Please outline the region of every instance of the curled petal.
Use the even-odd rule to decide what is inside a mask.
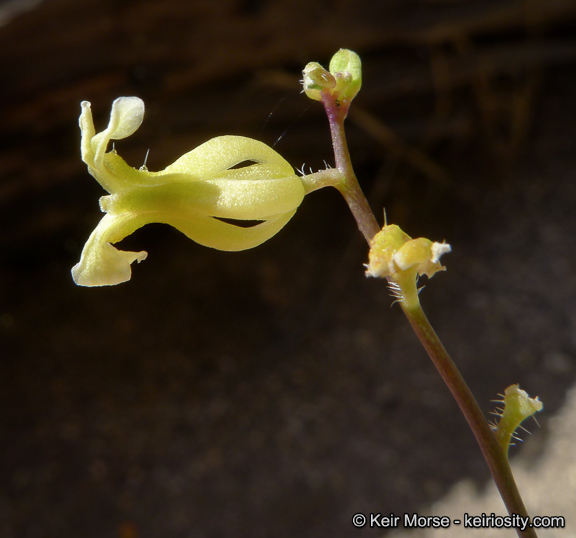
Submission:
[[[72,268],[72,274],[74,282],[79,286],[94,287],[120,284],[130,280],[131,276],[131,263],[135,261],[139,262],[147,258],[147,253],[143,251],[138,253],[126,251],[120,251],[108,243],[103,243],[98,250],[89,251],[82,257],[80,262]]]
[[[439,262],[440,255],[451,251],[450,245],[443,243],[434,243],[428,239],[424,238],[420,238],[410,240],[400,247],[393,257],[394,262],[400,270],[405,271],[412,267],[416,267],[418,275],[425,275],[431,278],[436,272],[446,270]]]
[[[279,232],[292,217],[296,210],[291,211],[250,227],[239,226],[213,218],[201,218],[193,221],[186,219],[179,221],[171,219],[171,225],[199,244],[222,251],[240,251],[256,247],[269,239]]]
[[[90,236],[83,249],[80,261],[72,269],[72,275],[74,282],[78,285],[91,287],[98,286],[113,285],[128,281],[131,277],[131,263],[135,261],[139,262],[147,258],[146,251],[136,252],[119,251],[109,243],[119,241],[143,225],[142,219],[133,219],[130,215],[114,216],[107,214],[102,219]]]
[[[217,177],[220,173],[246,161],[252,161],[260,165],[264,173],[271,174],[262,177],[281,177],[295,174],[290,164],[271,148],[262,142],[247,137],[228,135],[216,137],[204,143],[181,157],[171,165],[167,167],[163,173],[176,173],[187,174],[207,179],[211,177]]]
[[[83,161],[88,165],[90,172],[108,192],[113,193],[119,185],[117,176],[105,166],[106,149],[110,140],[119,140],[131,135],[140,127],[144,116],[144,104],[142,100],[136,97],[119,97],[113,103],[108,127],[100,133],[95,135],[90,103],[84,100],[81,104],[82,111],[79,121],[82,134],[81,148]]]
[[[111,115],[108,127],[106,131],[109,135],[109,139],[119,140],[127,137],[131,135],[139,128],[142,123],[145,109],[143,101],[137,97],[120,97],[115,100],[112,105]]]
[[[73,281],[78,285],[91,287],[120,284],[131,279],[131,264],[135,261],[141,262],[148,256],[145,251],[138,252],[120,251],[110,244],[119,241],[148,222],[149,218],[135,218],[131,215],[122,215],[118,217],[107,214],[102,219],[97,227],[92,233],[83,250],[80,262],[72,268]],[[171,225],[199,244],[224,251],[240,251],[258,246],[274,235],[288,222],[295,212],[295,210],[290,213],[284,214],[256,225],[248,227],[239,226],[210,217],[180,218],[169,215],[156,215],[153,222],[162,222]]]

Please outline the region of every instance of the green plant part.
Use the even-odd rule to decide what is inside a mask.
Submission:
[[[309,98],[320,101],[324,107],[329,122],[335,161],[336,173],[326,174],[315,174],[313,189],[325,186],[333,186],[341,193],[349,207],[361,231],[368,243],[379,231],[380,227],[371,210],[354,173],[348,148],[344,128],[344,122],[347,116],[351,102],[360,89],[362,81],[362,73],[360,57],[354,52],[346,49],[340,49],[331,59],[329,72],[316,62],[308,63],[303,72],[303,90]]]
[[[520,389],[518,384],[509,386],[506,390],[502,400],[497,401],[504,404],[504,408],[492,413],[500,417],[498,424],[493,427],[495,434],[502,449],[507,456],[513,438],[517,438],[515,432],[523,421],[532,416],[543,409],[543,403],[537,398],[530,398],[526,391]]]
[[[257,246],[275,235],[291,218],[305,195],[304,185],[289,163],[264,143],[240,136],[222,136],[214,138],[181,157],[163,171],[151,173],[143,167],[139,170],[128,165],[114,150],[106,152],[109,141],[122,139],[134,133],[142,123],[145,103],[137,97],[120,97],[113,102],[108,128],[96,135],[89,102],[83,101],[80,119],[82,160],[88,165],[88,170],[109,194],[100,199],[100,209],[106,213],[85,244],[80,261],[71,271],[77,285],[88,286],[114,285],[131,279],[131,262],[145,260],[147,252],[124,252],[111,246],[147,223],[163,223],[171,225],[199,244],[225,251],[239,251]],[[252,227],[239,226],[219,219],[260,222]]]
[[[323,90],[332,91],[336,86],[336,81],[333,75],[320,64],[316,62],[310,62],[305,67],[303,71],[303,79],[302,81],[304,93],[311,99],[321,101],[321,93]]]
[[[322,101],[322,92],[330,94],[336,102],[348,106],[360,90],[362,83],[362,70],[360,57],[355,52],[345,49],[341,49],[332,57],[328,71],[316,62],[309,62],[303,70],[303,89],[307,96],[313,100]]]
[[[437,243],[425,238],[412,239],[396,225],[387,225],[372,239],[369,254],[369,262],[367,266],[366,275],[372,277],[387,278],[395,297],[402,303],[403,307],[412,308],[418,304],[418,292],[417,283],[419,276],[424,275],[430,278],[439,271],[444,271],[445,267],[440,264],[439,260],[442,255],[451,251],[450,245],[443,243]]]

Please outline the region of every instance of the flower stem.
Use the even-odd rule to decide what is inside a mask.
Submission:
[[[379,231],[380,227],[362,191],[353,169],[344,130],[344,121],[347,116],[350,104],[346,101],[339,102],[326,90],[321,93],[323,103],[329,122],[335,159],[336,168],[342,175],[342,180],[335,185],[346,201],[357,223],[359,228],[369,245],[371,240]]]
[[[480,447],[497,487],[510,514],[516,514],[525,518],[528,514],[518,490],[509,464],[506,451],[502,449],[469,388],[430,324],[422,309],[415,290],[413,301],[400,301],[404,312],[413,329],[454,397],[469,425]],[[330,176],[331,184],[336,187],[344,197],[361,231],[369,245],[380,228],[360,187],[352,166],[344,130],[344,121],[347,115],[350,103],[344,100],[340,102],[327,90],[322,90],[321,96],[329,121],[335,157],[336,168],[340,174]],[[523,538],[537,538],[536,531],[528,526],[524,531],[516,527],[517,535]]]
[[[518,490],[510,467],[507,455],[507,448],[503,450],[483,414],[477,402],[459,371],[430,324],[419,302],[415,305],[408,307],[401,301],[400,303],[409,322],[456,401],[468,423],[478,443],[502,498],[510,514],[516,514],[524,518],[528,517],[528,513]],[[528,527],[523,531],[517,528],[518,536],[529,538],[538,537],[533,528]]]

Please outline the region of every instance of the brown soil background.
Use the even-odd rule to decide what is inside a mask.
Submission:
[[[91,100],[97,126],[104,127],[114,97],[138,94],[148,110],[141,130],[115,147],[128,162],[139,167],[149,147],[148,169],[159,170],[206,139],[219,134],[249,135],[272,145],[296,167],[319,168],[332,160],[328,128],[320,106],[299,93],[300,70],[309,60],[325,63],[340,46],[358,51],[364,61],[364,86],[348,122],[350,147],[358,176],[378,216],[385,205],[388,218],[411,234],[450,242],[454,252],[444,259],[449,271],[436,276],[422,293],[423,306],[487,414],[503,388],[515,382],[545,402],[545,412],[520,450],[525,458],[536,458],[546,447],[549,423],[576,379],[576,6],[573,1],[304,0],[163,0],[51,0],[5,20],[0,32],[0,520],[2,538],[354,537],[383,535],[374,529],[354,530],[350,519],[355,512],[420,512],[464,478],[484,485],[489,475],[470,431],[382,282],[364,278],[366,247],[340,197],[326,190],[308,196],[287,228],[256,250],[227,254],[200,247],[166,226],[146,226],[124,242],[127,249],[148,250],[148,260],[134,268],[132,282],[109,289],[85,289],[74,286],[69,272],[100,215],[97,201],[102,192],[79,159],[79,101]],[[17,3],[2,2],[0,12],[9,15]]]

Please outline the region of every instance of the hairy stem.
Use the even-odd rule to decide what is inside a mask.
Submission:
[[[528,514],[518,490],[510,467],[506,452],[502,449],[469,388],[431,326],[422,309],[415,290],[415,301],[400,301],[404,312],[420,341],[454,397],[469,425],[480,447],[497,487],[510,514],[516,514],[525,518]],[[339,102],[325,89],[322,93],[322,101],[329,120],[336,165],[338,174],[331,174],[329,179],[319,175],[318,184],[330,184],[336,187],[344,197],[357,222],[359,228],[369,245],[380,228],[360,187],[352,167],[344,130],[344,122],[350,105],[348,101]],[[523,538],[537,538],[536,533],[533,528],[522,529],[516,528],[517,534]]]
[[[323,91],[322,100],[329,122],[335,158],[336,169],[342,174],[342,181],[334,185],[344,197],[357,223],[359,229],[369,244],[374,236],[379,232],[380,227],[362,191],[353,169],[344,130],[344,124],[349,108],[350,102],[338,103],[328,91]]]
[[[404,312],[419,339],[456,401],[468,423],[478,443],[502,498],[510,514],[517,514],[524,518],[529,516],[519,492],[510,467],[507,455],[507,448],[503,450],[483,414],[477,402],[460,373],[456,365],[445,349],[426,316],[419,302],[411,307],[406,307],[404,303],[400,301]],[[518,537],[533,538],[537,536],[535,529],[527,527],[524,531],[517,528]]]

